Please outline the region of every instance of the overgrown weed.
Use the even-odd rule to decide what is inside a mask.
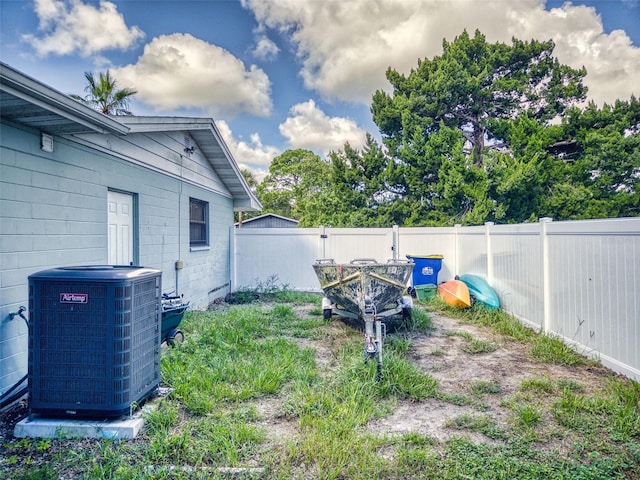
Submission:
[[[242,286],[232,293],[228,294],[225,299],[228,303],[235,304],[242,304],[255,303],[259,301],[289,303],[300,305],[305,304],[311,304],[320,305],[322,297],[316,293],[297,291],[291,290],[288,284],[281,282],[277,274],[273,274],[266,279],[254,279],[251,285]]]

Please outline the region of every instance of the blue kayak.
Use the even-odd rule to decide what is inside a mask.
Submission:
[[[500,301],[496,292],[485,279],[477,275],[471,274],[464,274],[457,277],[468,286],[470,296],[490,309],[496,309],[500,308]]]

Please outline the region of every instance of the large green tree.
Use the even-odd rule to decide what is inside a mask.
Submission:
[[[119,88],[116,81],[108,70],[105,72],[100,72],[96,78],[92,72],[85,72],[85,78],[87,82],[85,89],[86,95],[82,96],[74,94],[70,95],[72,98],[101,112],[108,115],[132,115],[128,108],[131,97],[138,91],[128,88]]]
[[[330,154],[326,163],[315,157],[309,165],[314,166],[305,173],[307,152],[294,151],[273,161],[273,174],[263,187],[261,201],[300,219],[300,226],[360,226],[481,224],[489,220],[504,223],[535,221],[546,216],[559,220],[640,215],[640,102],[635,98],[599,108],[594,104],[577,108],[587,91],[581,82],[586,72],[561,65],[553,56],[553,42],[524,42],[514,39],[511,45],[488,43],[478,31],[472,39],[465,32],[451,43],[444,41],[442,55],[423,61],[407,76],[388,69],[387,76],[394,90],[389,94],[379,91],[373,96],[372,113],[382,135],[382,146],[370,136],[361,152],[345,144],[344,150]]]
[[[390,68],[386,73],[393,90],[391,95],[379,90],[374,94],[372,107],[373,119],[378,126],[392,155],[410,162],[415,155],[422,155],[420,138],[438,131],[442,126],[461,130],[470,146],[474,164],[481,165],[486,144],[505,141],[496,135],[500,123],[524,114],[544,123],[563,113],[567,107],[585,98],[587,89],[581,81],[586,73],[584,69],[576,70],[561,64],[553,56],[554,42],[525,42],[514,38],[511,45],[500,43],[489,43],[478,30],[473,38],[465,31],[451,43],[444,39],[442,55],[419,61],[418,66],[405,76]]]
[[[317,223],[319,218],[324,218],[323,224],[339,227],[368,226],[372,227],[392,224],[394,222],[387,218],[385,207],[389,198],[395,198],[394,186],[388,182],[388,176],[386,172],[388,160],[381,146],[368,134],[365,146],[359,151],[346,143],[342,152],[332,152],[329,156],[330,168],[328,182],[324,189],[322,198],[315,202],[315,216],[310,216],[309,221]]]
[[[543,202],[545,216],[564,219],[624,217],[640,215],[640,101],[633,95],[629,101],[618,100],[612,105],[605,104],[601,109],[591,102],[584,110],[576,108],[569,110],[558,130],[557,141],[548,148],[555,154],[557,164],[563,164],[564,178],[556,178]]]
[[[553,56],[554,42],[524,41],[513,39],[511,45],[488,42],[478,30],[472,38],[465,31],[452,42],[444,41],[442,55],[419,61],[418,66],[405,76],[390,68],[386,75],[392,87],[392,94],[377,90],[373,97],[372,112],[390,156],[390,167],[388,171],[397,190],[396,208],[410,214],[406,218],[410,224],[475,223],[489,220],[520,221],[531,216],[532,196],[539,192],[533,186],[548,157],[541,138],[537,145],[531,141],[525,156],[513,164],[510,142],[519,136],[513,122],[522,117],[540,130],[586,96],[586,87],[581,83],[586,72],[561,65]],[[492,172],[509,181],[509,186],[497,185]],[[517,201],[510,197],[520,193],[527,194]]]
[[[264,208],[263,212],[269,212],[291,218],[297,219],[302,221],[301,217],[310,198],[318,194],[322,189],[327,180],[329,172],[329,164],[311,151],[302,149],[297,149],[286,151],[272,160],[268,174],[258,186],[256,192]]]

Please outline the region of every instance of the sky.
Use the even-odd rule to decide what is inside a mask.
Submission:
[[[369,0],[11,0],[0,0],[0,61],[63,93],[85,95],[85,73],[110,71],[119,86],[138,91],[129,106],[134,115],[205,117],[214,119],[237,163],[262,179],[274,157],[289,149],[305,148],[323,157],[344,147],[345,142],[360,149],[368,133],[379,139],[379,132],[371,117],[372,96],[376,90],[391,91],[385,73],[388,67],[407,75],[419,60],[441,55],[443,38],[451,42],[466,29],[471,35],[478,28],[489,42],[510,43],[512,38],[555,42],[554,56],[562,63],[575,68],[586,67],[589,98],[599,105],[640,96],[640,0]]]

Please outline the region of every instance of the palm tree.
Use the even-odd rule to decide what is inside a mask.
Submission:
[[[116,81],[107,69],[106,73],[99,73],[99,77],[96,79],[92,72],[85,72],[85,77],[88,83],[85,89],[87,95],[83,97],[73,94],[70,97],[103,113],[109,115],[133,115],[128,109],[129,99],[138,92],[128,88],[118,89]]]
[[[251,191],[255,193],[255,190],[259,182],[254,173],[254,172],[246,168],[242,168],[244,169],[241,169],[241,173],[251,190]]]
[[[255,194],[259,182],[254,173],[254,172],[246,168],[242,168],[241,173],[251,191]],[[243,211],[239,211],[234,213],[235,221],[241,225],[243,221],[258,216],[261,212],[255,213],[250,212],[245,215]]]

